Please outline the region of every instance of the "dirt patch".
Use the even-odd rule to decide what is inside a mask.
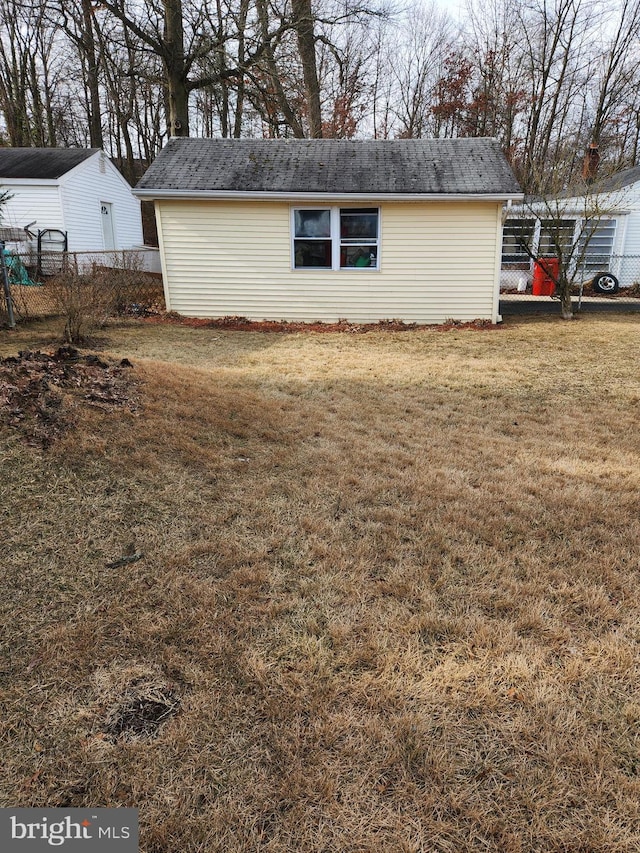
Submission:
[[[469,322],[450,320],[442,324],[434,325],[422,325],[395,319],[363,324],[341,320],[335,323],[274,321],[256,321],[240,316],[228,316],[220,318],[193,318],[185,317],[172,312],[145,318],[145,322],[180,325],[195,328],[206,328],[269,333],[298,333],[303,332],[364,334],[375,331],[401,332],[406,331],[427,330],[446,331],[452,329],[491,330],[498,329],[499,325],[493,324],[488,320],[476,320]]]
[[[163,728],[181,709],[184,684],[167,677],[161,667],[140,661],[129,661],[117,660],[103,667],[97,668],[90,678],[90,691],[83,695],[81,691],[74,698],[68,696],[54,707],[53,714],[67,725],[84,734],[97,749],[114,743],[152,741],[160,735]]]
[[[0,360],[0,423],[16,429],[29,444],[46,448],[60,435],[72,428],[76,421],[77,407],[83,405],[108,410],[126,407],[135,410],[138,406],[131,362],[124,358],[118,362],[108,361],[94,354],[82,354],[72,346],[59,347],[54,353],[27,350]]]
[[[104,734],[115,740],[141,740],[154,738],[163,724],[179,710],[180,701],[170,686],[165,683],[142,678],[130,685],[121,698],[110,710],[103,730]]]

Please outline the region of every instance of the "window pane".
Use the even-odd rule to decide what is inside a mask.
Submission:
[[[312,210],[300,209],[294,211],[295,227],[295,237],[301,237],[322,238],[331,236],[331,215],[329,210]]]
[[[538,249],[539,256],[556,256],[558,247],[564,252],[568,252],[573,244],[573,238],[575,227],[575,220],[541,220],[541,226],[540,241]]]
[[[522,244],[530,247],[532,246],[535,224],[534,219],[514,219],[506,221],[503,227],[502,263],[528,263],[529,257]]]
[[[584,251],[583,263],[584,269],[595,272],[608,269],[614,245],[616,220],[604,220],[591,227],[587,224],[579,242],[579,252]],[[586,239],[590,237],[588,244],[584,250]]]
[[[341,237],[347,239],[360,239],[365,238],[376,239],[378,232],[378,211],[374,209],[341,209],[340,216],[340,223]]]
[[[376,268],[377,264],[377,245],[341,244],[341,268]]]
[[[318,268],[331,268],[332,263],[331,254],[331,240],[301,240],[295,239],[294,244],[295,268],[313,267]]]

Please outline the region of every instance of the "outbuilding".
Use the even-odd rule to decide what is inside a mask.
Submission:
[[[174,138],[170,140],[133,191],[140,198],[155,201],[167,309],[195,317],[241,316],[257,320],[376,322],[387,318],[419,323],[483,320],[497,322],[503,209],[506,202],[522,199],[521,191],[496,139],[419,140],[239,140]]]
[[[574,258],[580,258],[568,271],[576,283],[591,281],[596,292],[610,293],[636,286],[640,281],[640,165],[582,184],[582,195],[570,193],[542,202],[535,201],[523,207],[513,206],[504,224],[502,256],[502,287],[511,290],[520,281],[523,288],[533,277],[534,263],[531,257],[547,257],[556,255],[555,243],[559,238],[566,247],[574,247]]]
[[[101,149],[61,148],[0,148],[0,191],[7,191],[10,197],[2,207],[2,225],[13,230],[28,228],[32,235],[44,235],[45,242],[57,244],[64,242],[69,252],[90,252],[122,250],[142,246],[143,242],[140,203],[133,195],[130,186]]]

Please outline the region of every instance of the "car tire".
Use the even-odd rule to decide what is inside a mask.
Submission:
[[[597,293],[610,295],[618,292],[619,288],[619,281],[612,273],[599,273],[593,278],[592,282],[593,290]]]

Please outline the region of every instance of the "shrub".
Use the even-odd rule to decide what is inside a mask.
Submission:
[[[52,279],[47,285],[54,303],[65,320],[63,336],[65,342],[75,344],[83,343],[91,331],[104,325],[109,316],[114,312],[115,302],[114,289],[102,277],[82,274],[76,269],[68,267]]]

